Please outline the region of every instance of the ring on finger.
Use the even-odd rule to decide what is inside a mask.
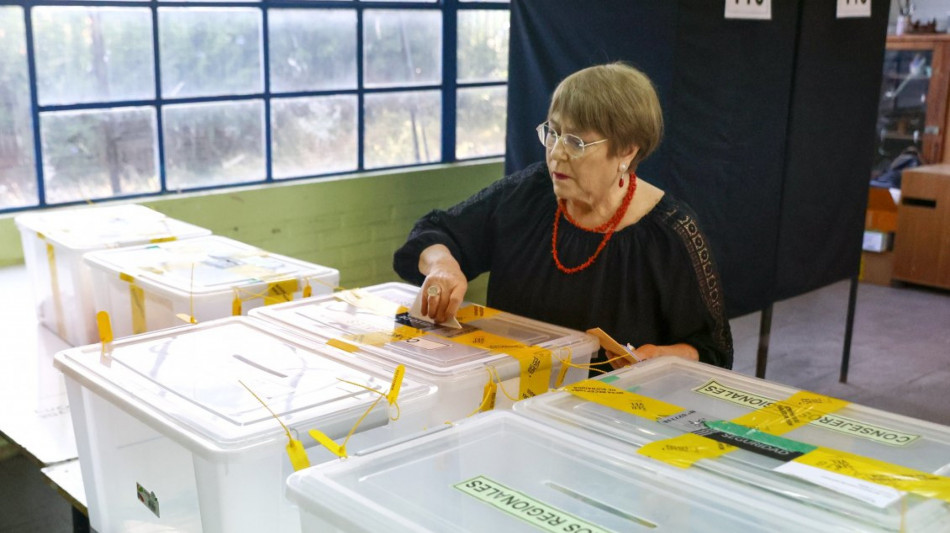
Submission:
[[[438,285],[431,285],[427,288],[426,292],[428,296],[433,297],[437,297],[441,294],[442,290],[440,286]]]

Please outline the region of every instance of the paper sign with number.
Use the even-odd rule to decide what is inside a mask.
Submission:
[[[837,18],[871,18],[871,0],[837,0]]]
[[[748,19],[771,20],[771,0],[725,0],[725,19]]]

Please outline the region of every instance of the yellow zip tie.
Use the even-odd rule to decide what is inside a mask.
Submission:
[[[276,413],[255,393],[241,380],[237,381],[264,406],[285,431],[288,441],[286,448],[287,453],[294,471],[298,471],[311,466],[305,449],[301,441],[294,439],[289,429],[280,419]]]
[[[336,338],[331,338],[325,343],[329,345],[347,352],[352,353],[359,351],[359,347]]]
[[[312,288],[309,282],[309,280],[307,280],[307,282],[303,290],[302,295],[303,298],[308,298],[312,296]]]
[[[345,444],[339,445],[321,431],[314,429],[307,431],[311,437],[317,442],[339,458],[346,458],[348,455],[345,449]]]
[[[495,368],[488,365],[485,369],[488,373],[488,380],[483,389],[483,396],[481,401],[477,407],[471,412],[467,414],[465,418],[472,416],[480,412],[484,412],[494,409],[497,391],[498,387],[493,378],[492,370]],[[446,422],[451,424],[451,421]]]
[[[501,379],[496,367],[492,366],[488,366],[488,371],[493,377],[494,382],[497,384],[497,388],[502,391],[503,395],[509,400],[513,402],[518,402],[519,398],[514,397],[505,390]]]
[[[384,393],[357,383],[337,378],[339,381],[359,387],[379,395],[376,399],[354,424],[344,439],[342,444],[338,444],[323,432],[313,429],[307,431],[315,441],[322,445],[332,453],[340,458],[347,458],[346,445],[349,440],[363,421],[382,399],[386,399],[392,407],[396,408],[397,414],[395,418],[389,417],[393,421],[398,420],[400,416],[400,409],[396,400],[400,390],[405,370],[404,365],[398,365],[394,372],[393,380],[387,393]]]
[[[232,302],[232,316],[238,316],[242,315],[242,302],[238,293],[238,290],[235,286],[234,290],[235,296]]]
[[[186,321],[191,324],[196,324],[197,320],[195,319],[194,302],[194,280],[195,264],[193,261],[191,265],[190,280],[190,288],[191,288],[189,296],[189,314]]]
[[[560,368],[557,375],[555,380],[554,387],[556,389],[560,388],[563,384],[564,380],[569,369],[569,364],[572,358],[573,354],[572,348],[568,347],[568,351],[567,358],[557,357],[560,364]]]
[[[405,372],[405,366],[401,364],[396,367],[393,380],[391,384],[389,393],[386,395],[388,402],[391,406],[395,404],[397,398],[400,391]]]
[[[489,381],[485,386],[483,392],[483,398],[482,402],[477,409],[476,412],[482,412],[494,409],[498,385],[493,381]]]
[[[51,289],[56,320],[56,326],[57,332],[62,338],[66,338],[66,334],[63,305],[60,290],[57,263],[55,253],[55,248],[52,244],[47,242],[46,247],[48,265],[50,276]],[[41,240],[46,238],[39,233]]]

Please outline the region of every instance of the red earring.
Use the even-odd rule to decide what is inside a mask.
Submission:
[[[623,188],[624,184],[624,180],[622,176],[618,182],[619,188]]]

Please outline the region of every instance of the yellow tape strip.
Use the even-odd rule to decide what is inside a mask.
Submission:
[[[129,285],[131,305],[132,331],[135,334],[147,332],[145,310],[145,294],[143,289],[133,283]]]
[[[55,254],[55,248],[51,243],[46,243],[46,248],[49,271],[56,323],[56,327],[58,335],[65,339],[66,335],[64,318],[64,314],[58,276],[58,271]],[[44,237],[40,234],[38,234],[42,240]]]
[[[641,454],[664,462],[677,467],[684,468],[692,466],[697,460],[715,458],[738,449],[738,448],[692,433],[686,433],[676,437],[650,443],[641,447],[638,451]]]
[[[456,317],[460,322],[488,318],[490,318],[500,313],[502,311],[487,307],[473,304],[465,307],[458,310]]]
[[[354,345],[335,338],[332,338],[327,341],[328,346],[329,345],[345,351],[351,353],[357,352],[360,349]]]
[[[825,448],[819,448],[795,459],[793,461],[829,471],[928,497],[950,502],[950,477],[939,476],[842,451]]]
[[[149,243],[154,244],[155,244],[174,241],[178,238],[174,236],[169,236],[165,237],[162,237],[150,239]]]
[[[552,358],[551,351],[537,346],[526,345],[505,337],[493,334],[480,330],[476,330],[471,332],[450,338],[456,343],[489,350],[493,352],[503,353],[516,359],[520,365],[519,399],[529,398],[548,391],[551,376]]]
[[[293,296],[298,290],[298,279],[290,279],[290,280],[268,283],[267,290],[264,300],[264,306],[280,303],[293,301]]]
[[[652,398],[627,391],[607,383],[596,380],[585,380],[575,384],[567,386],[565,390],[583,399],[654,421],[684,411],[681,407]]]
[[[776,402],[764,408],[756,410],[732,420],[733,423],[749,427],[775,435],[780,435],[820,419],[826,415],[839,410],[848,405],[846,401],[801,390],[785,400]]]
[[[120,271],[119,276],[120,280],[129,283],[130,299],[130,308],[133,334],[137,334],[146,332],[145,300],[145,294],[143,289],[135,284],[135,277]]]
[[[108,367],[111,365],[112,342],[114,339],[110,317],[108,311],[99,311],[96,315],[96,321],[98,329],[101,346],[100,359],[100,363]]]
[[[551,373],[552,357],[550,350],[536,346],[526,345],[508,338],[477,330],[447,339],[457,343],[508,355],[518,360],[521,372],[519,383],[519,399],[528,398],[548,391]],[[349,304],[381,316],[392,316],[407,312],[407,308],[363,290],[356,289],[334,293],[334,297]],[[406,326],[398,326],[391,332],[379,332],[345,335],[344,338],[354,342],[376,346],[427,335],[424,331]],[[502,311],[478,305],[471,305],[459,310],[457,317],[460,322],[476,320],[495,316]]]

